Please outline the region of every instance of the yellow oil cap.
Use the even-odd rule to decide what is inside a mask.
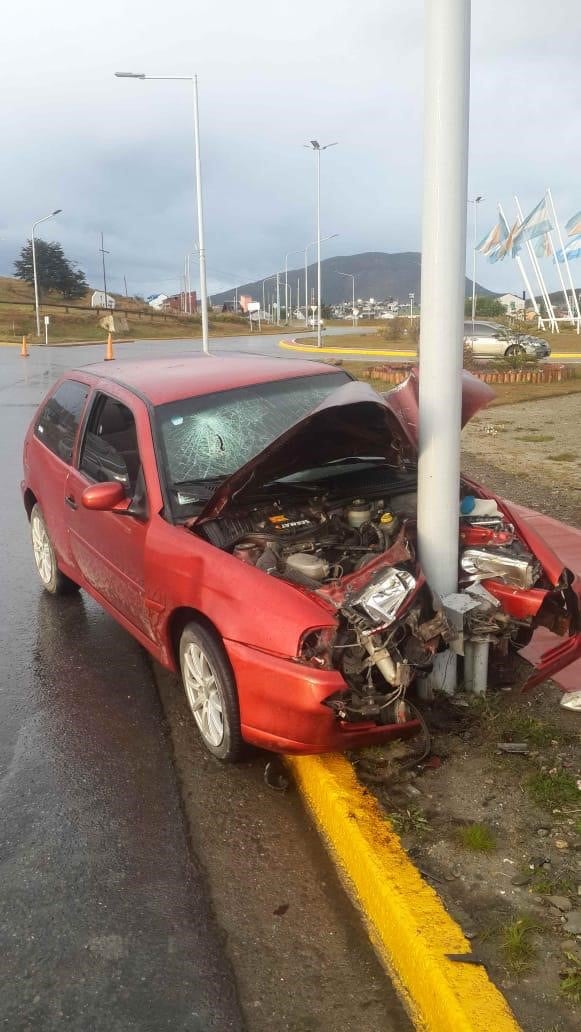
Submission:
[[[384,524],[389,524],[394,521],[395,517],[391,512],[383,512],[380,518],[380,523],[386,525]]]

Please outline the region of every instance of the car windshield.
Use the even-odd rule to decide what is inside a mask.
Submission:
[[[157,424],[163,447],[169,486],[174,489],[207,482],[219,481],[232,474],[313,409],[331,392],[350,380],[346,373],[337,372],[247,386],[205,396],[189,398],[156,407]],[[178,502],[184,505],[191,504],[195,498],[183,491],[178,493]]]

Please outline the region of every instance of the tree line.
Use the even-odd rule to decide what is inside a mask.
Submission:
[[[59,292],[65,300],[73,300],[82,298],[89,288],[84,272],[71,259],[67,258],[60,243],[35,239],[35,250],[38,288],[40,298],[50,291]],[[30,284],[34,284],[32,242],[28,239],[14,263],[16,277]]]

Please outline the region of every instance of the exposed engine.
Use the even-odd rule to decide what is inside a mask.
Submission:
[[[525,590],[540,582],[541,566],[515,535],[513,528],[491,502],[491,512],[461,515],[460,544],[460,576],[462,589],[475,594],[459,625],[433,596],[415,561],[415,492],[402,491],[394,497],[371,500],[357,497],[342,505],[314,497],[302,506],[285,506],[280,502],[206,522],[202,533],[216,546],[231,553],[241,561],[317,594],[335,607],[338,628],[310,631],[301,642],[299,661],[321,668],[340,670],[348,688],[326,701],[340,720],[381,723],[405,723],[410,717],[404,695],[413,680],[430,672],[434,656],[460,634],[499,643],[516,636],[518,625],[479,582],[495,580]]]

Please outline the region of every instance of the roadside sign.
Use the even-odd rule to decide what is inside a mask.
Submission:
[[[247,311],[250,312],[256,312],[260,311],[260,303],[258,302],[249,302],[247,306]]]
[[[45,326],[48,326],[50,322],[50,316],[46,315],[44,317],[44,322]]]

